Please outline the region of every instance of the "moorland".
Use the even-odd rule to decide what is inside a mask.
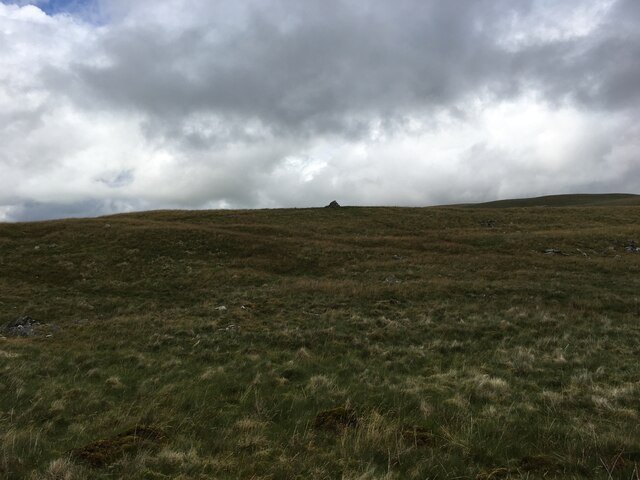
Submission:
[[[96,218],[0,224],[0,442],[0,477],[8,479],[203,479],[208,478],[299,479],[596,478],[637,479],[640,465],[640,255],[633,241],[640,240],[640,204],[637,197],[591,196],[493,204],[422,208],[358,207],[229,211],[155,211]]]

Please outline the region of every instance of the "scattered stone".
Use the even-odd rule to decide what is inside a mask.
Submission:
[[[393,275],[389,275],[391,276],[386,277],[384,281],[385,283],[394,284],[398,284],[402,282]]]
[[[569,254],[556,249],[545,249],[544,253],[547,255],[553,255],[570,256]]]
[[[403,259],[403,257],[399,255],[394,255],[391,257],[395,260],[399,261]]]
[[[215,310],[222,311],[226,311],[227,309],[227,307],[223,305],[222,306],[216,307]]]
[[[487,219],[489,220],[482,220],[479,222],[481,227],[488,228],[494,228],[497,226],[497,222],[496,221],[492,219]]]
[[[239,327],[238,326],[234,324],[231,324],[227,326],[219,329],[217,330],[222,331],[229,332],[233,332],[237,331]]]
[[[625,246],[625,251],[629,253],[640,253],[640,247],[638,247],[637,242],[634,240],[628,240],[626,245]]]
[[[27,315],[18,318],[17,319],[6,324],[3,330],[5,335],[11,337],[27,337],[33,335],[37,325],[39,323],[31,317]]]
[[[332,201],[331,201],[329,205],[325,206],[325,208],[338,208],[342,207],[338,204],[338,202],[334,200]]]
[[[358,416],[354,409],[346,407],[339,407],[319,412],[315,418],[313,426],[317,429],[322,429],[335,431],[339,431],[349,427],[355,427],[358,423]]]
[[[122,457],[127,454],[134,455],[142,450],[152,450],[157,448],[166,439],[166,435],[159,429],[154,427],[138,426],[127,430],[111,438],[94,442],[80,448],[72,450],[69,452],[72,459],[82,462],[94,468],[102,467],[113,463]]]

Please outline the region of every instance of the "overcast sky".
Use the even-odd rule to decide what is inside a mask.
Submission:
[[[640,0],[219,0],[58,0],[0,1],[0,6],[0,221],[27,220],[164,208],[243,208],[323,206],[334,199],[345,205],[427,205],[576,192],[640,192]]]

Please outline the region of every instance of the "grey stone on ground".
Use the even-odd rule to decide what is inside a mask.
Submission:
[[[560,250],[549,248],[550,249],[545,249],[544,253],[547,255],[555,255],[568,256],[570,255]]]
[[[337,201],[333,200],[331,203],[324,208],[340,208],[340,206]]]
[[[11,337],[25,337],[33,335],[38,322],[28,315],[24,315],[17,318],[17,319],[6,324],[3,329],[5,335]]]
[[[484,220],[480,221],[480,226],[486,228],[494,228],[497,226],[497,222],[496,221],[492,219],[487,219],[489,220]]]
[[[634,240],[628,240],[627,244],[625,247],[625,251],[629,253],[640,253],[640,247],[638,247],[637,242]]]

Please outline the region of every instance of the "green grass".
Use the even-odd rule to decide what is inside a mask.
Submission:
[[[8,479],[88,479],[251,478],[255,479],[596,478],[637,479],[640,461],[640,381],[637,368],[640,351],[640,255],[623,251],[628,239],[640,239],[640,206],[552,208],[362,208],[237,211],[160,211],[99,218],[0,225],[0,320],[7,322],[27,313],[41,323],[33,337],[0,339],[0,477]],[[136,426],[155,435],[150,440],[131,433]],[[546,248],[560,249],[570,256],[545,256]],[[87,462],[85,452],[100,454],[100,462]],[[486,218],[495,221],[494,229],[481,226]]]

